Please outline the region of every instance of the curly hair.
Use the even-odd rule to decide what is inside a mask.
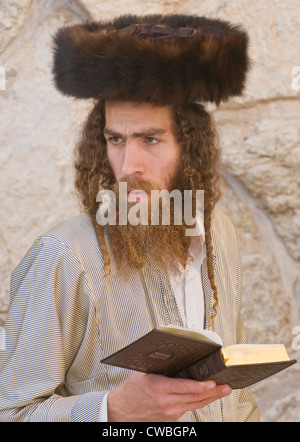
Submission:
[[[196,189],[204,191],[204,221],[208,275],[214,297],[213,311],[211,315],[212,324],[217,312],[218,292],[214,276],[213,259],[213,251],[211,231],[211,223],[213,210],[221,195],[220,186],[220,174],[221,156],[216,127],[211,116],[202,105],[195,103],[180,106],[172,109],[173,130],[175,138],[182,148],[181,173],[181,188],[186,189]],[[98,207],[96,199],[100,187],[105,188],[111,188],[115,182],[115,178],[108,162],[106,150],[106,142],[103,132],[105,125],[105,101],[96,101],[83,127],[81,136],[74,149],[75,159],[75,188],[81,204],[84,211],[90,215],[102,252],[106,276],[110,270],[110,259],[104,236],[103,227],[96,222],[96,214]]]
[[[217,315],[218,296],[218,290],[215,282],[213,262],[213,250],[211,230],[211,223],[213,210],[217,202],[221,196],[220,175],[221,161],[221,152],[218,135],[214,122],[211,116],[202,105],[196,103],[192,103],[173,110],[173,126],[174,134],[178,142],[183,146],[182,169],[182,175],[183,185],[185,189],[195,189],[204,190],[204,221],[207,265],[208,275],[210,283],[214,296],[213,312],[211,315],[211,321]]]

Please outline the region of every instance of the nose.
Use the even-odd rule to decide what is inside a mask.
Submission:
[[[139,147],[138,142],[133,140],[134,141],[127,141],[124,151],[123,150],[124,154],[121,168],[122,176],[143,175],[145,171],[145,167],[144,162],[142,149]]]

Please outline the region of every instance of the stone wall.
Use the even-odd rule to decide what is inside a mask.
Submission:
[[[244,297],[243,312],[250,342],[263,343],[284,342],[293,358],[300,356],[292,344],[294,327],[300,326],[300,149],[299,141],[300,80],[296,66],[300,65],[299,43],[300,39],[300,0],[254,0],[250,2],[243,0],[222,1],[218,0],[159,0],[138,2],[123,0],[54,0],[50,1],[30,0],[0,0],[0,65],[5,71],[5,90],[0,90],[1,125],[0,132],[1,195],[0,222],[0,317],[4,320],[9,304],[9,275],[37,236],[63,219],[77,214],[79,209],[73,191],[72,151],[76,137],[90,105],[63,98],[54,89],[50,79],[51,61],[51,36],[59,26],[93,18],[108,19],[123,13],[175,13],[194,14],[225,18],[244,25],[249,31],[253,66],[244,97],[234,100],[218,109],[209,106],[219,124],[224,152],[224,196],[221,205],[236,226],[241,246]],[[298,365],[253,387],[260,408],[263,421],[300,421],[300,373]]]

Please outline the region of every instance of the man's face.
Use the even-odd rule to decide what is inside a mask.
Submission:
[[[181,152],[181,148],[175,139],[172,130],[171,112],[169,107],[155,107],[150,104],[126,102],[108,101],[105,106],[106,124],[104,131],[104,135],[107,142],[107,153],[109,162],[117,182],[124,178],[128,179],[133,178],[151,183],[162,189],[169,189],[170,183],[178,168]],[[128,194],[133,191],[133,195],[135,189],[129,188]]]
[[[173,134],[171,111],[170,107],[155,107],[147,103],[139,104],[128,102],[111,102],[106,102],[105,112],[106,122],[104,133],[107,143],[107,157],[116,180],[114,188],[116,199],[116,221],[120,219],[119,207],[120,197],[118,186],[119,181],[125,181],[127,185],[128,211],[138,201],[148,197],[145,203],[152,209],[151,190],[164,190],[173,191],[179,184],[181,171],[179,167],[182,149]],[[170,223],[165,224],[161,222],[157,224],[150,222],[146,225],[125,223],[108,224],[108,233],[110,240],[110,247],[120,275],[128,275],[128,269],[141,269],[148,263],[148,252],[156,264],[178,271],[180,265],[185,265],[189,255],[190,238],[185,235],[186,224],[175,224],[174,217],[175,204],[170,204]],[[158,208],[161,220],[163,200]],[[150,213],[147,221],[153,221]]]

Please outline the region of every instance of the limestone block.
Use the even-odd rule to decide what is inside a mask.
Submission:
[[[280,342],[290,347],[293,311],[295,300],[290,286],[285,287],[284,282],[277,276],[281,273],[280,263],[278,263],[268,240],[263,234],[264,230],[263,219],[259,224],[253,214],[246,198],[241,199],[236,191],[234,183],[227,177],[228,182],[223,185],[223,198],[219,206],[231,220],[235,227],[240,249],[243,279],[243,295],[242,312],[247,332],[249,342],[258,344]]]
[[[181,7],[182,1],[180,0],[146,0],[142,2],[133,2],[129,0],[125,0],[121,1],[113,0],[109,2],[98,1],[96,2],[92,0],[79,0],[79,4],[83,5],[86,10],[90,13],[90,17],[95,21],[108,20],[123,14],[135,14],[139,15],[152,14],[160,14],[173,13]]]
[[[223,188],[223,198],[219,206],[231,219],[235,227],[240,248],[243,276],[242,291],[243,295],[242,312],[249,343],[263,344],[268,343],[284,343],[292,359],[300,360],[300,352],[295,350],[293,345],[293,326],[299,323],[298,308],[293,289],[293,283],[299,273],[299,269],[285,251],[282,252],[282,243],[275,232],[271,235],[264,235],[270,228],[267,217],[263,214],[253,205],[252,196],[240,190],[238,181],[226,173]],[[300,365],[296,364],[286,370],[251,387],[259,408],[262,422],[300,422],[299,411]]]
[[[26,22],[26,17],[32,2],[32,0],[9,0],[11,1],[4,0],[0,0],[0,33],[1,37],[0,44],[0,53],[7,47],[11,40],[17,36],[22,28]]]
[[[256,199],[259,206],[267,211],[274,224],[276,230],[280,236],[293,259],[299,262],[300,258],[300,251],[298,239],[300,234],[299,226],[300,194],[300,148],[299,144],[300,134],[300,127],[298,119],[299,100],[284,100],[279,102],[272,101],[252,107],[235,111],[223,110],[217,111],[215,116],[220,128],[222,141],[224,148],[224,153],[223,157],[226,170],[240,179]]]
[[[85,103],[74,103],[65,99],[55,90],[51,81],[51,37],[58,27],[78,20],[77,16],[73,12],[58,5],[58,10],[43,8],[41,2],[36,2],[27,15],[28,22],[22,30],[22,36],[11,43],[1,58],[0,63],[9,72],[13,71],[14,75],[8,77],[6,90],[0,92],[1,129],[0,134],[0,160],[1,164],[0,187],[2,191],[0,225],[0,264],[1,268],[0,281],[0,313],[7,311],[9,296],[9,275],[29,248],[36,237],[64,218],[78,213],[78,206],[73,191],[73,179],[72,152],[77,134],[89,105]]]

